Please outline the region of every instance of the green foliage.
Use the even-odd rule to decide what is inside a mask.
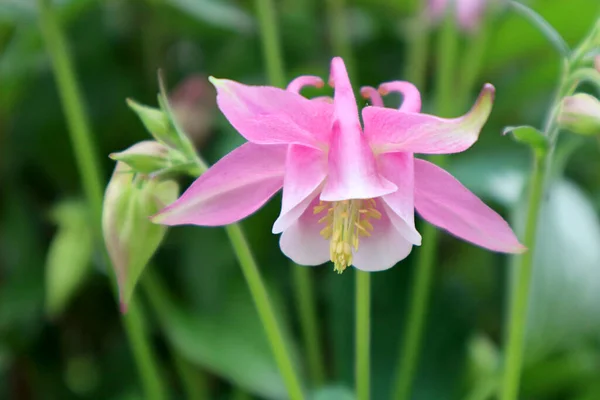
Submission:
[[[137,376],[105,274],[109,274],[96,249],[92,249],[84,211],[78,203],[54,221],[47,217],[62,199],[80,197],[82,190],[38,23],[35,1],[0,0],[0,398],[16,398],[22,389],[33,398],[141,399]],[[149,136],[123,99],[132,97],[156,111],[176,114],[175,87],[189,74],[212,75],[255,84],[267,83],[252,2],[207,0],[123,1],[55,0],[61,23],[67,35],[102,160],[102,175],[108,178],[115,165],[107,156]],[[209,399],[228,399],[238,389],[252,398],[285,398],[283,383],[222,228],[174,228],[154,256],[152,273],[135,292],[152,318],[144,322],[160,355],[161,371],[169,383],[171,398],[187,398],[176,357],[190,366],[192,381],[202,382]],[[600,156],[596,138],[586,136],[564,164],[547,198],[535,266],[527,340],[527,364],[523,380],[523,399],[600,399],[598,353],[599,269]],[[475,87],[489,81],[498,89],[493,112],[476,145],[464,154],[453,156],[447,170],[503,215],[512,215],[515,227],[523,222],[520,211],[531,164],[529,149],[502,136],[503,126],[541,126],[558,78],[561,61],[544,36],[520,15],[502,10],[492,23],[480,74],[471,78]],[[494,388],[494,368],[503,346],[507,259],[441,234],[440,258],[413,399],[461,399]],[[416,1],[361,1],[348,2],[357,86],[404,78],[406,37]],[[316,400],[353,399],[353,284],[351,272],[338,277],[327,265],[314,272],[320,338],[325,352],[327,386],[307,390]],[[392,270],[373,275],[373,398],[387,398],[394,374],[414,263],[413,255]],[[331,54],[327,22],[320,2],[283,0],[276,2],[288,77],[312,73],[326,78]],[[271,283],[293,347],[302,350],[290,270],[270,230],[281,204],[280,197],[242,223],[263,273]],[[572,49],[585,36],[600,11],[598,0],[533,0],[526,3],[552,25]],[[218,111],[207,141],[196,147],[211,164],[244,141]],[[146,174],[162,166],[165,159],[113,156]],[[545,142],[529,128],[512,131],[515,138],[541,151]],[[168,179],[190,166],[168,164],[156,178]],[[149,224],[135,230],[145,241],[164,234]],[[160,67],[169,83],[157,101],[156,73]],[[425,108],[431,104],[431,78],[421,92]],[[140,222],[155,211],[145,203],[138,215]],[[437,60],[429,58],[426,77],[433,77]],[[306,368],[304,354],[298,350],[298,369]],[[306,90],[310,95],[331,94],[325,90]],[[198,112],[204,104],[185,99]],[[142,269],[133,272],[128,292]],[[120,213],[116,219],[122,224],[128,219]]]

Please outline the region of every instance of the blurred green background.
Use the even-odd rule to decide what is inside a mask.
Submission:
[[[94,245],[69,136],[33,0],[0,0],[0,399],[143,399],[136,370],[111,289],[99,247]],[[142,125],[124,103],[127,96],[156,107],[157,69],[164,71],[176,113],[206,159],[212,163],[243,141],[214,106],[214,91],[205,79],[208,74],[254,84],[267,84],[253,1],[245,0],[55,0],[54,5],[71,48],[106,180],[115,166],[107,156],[148,137]],[[189,384],[199,399],[285,399],[284,388],[238,265],[222,228],[179,227],[171,230],[136,293],[145,311],[145,327],[160,358],[160,366],[172,398],[190,398]],[[556,177],[548,195],[536,259],[528,321],[522,398],[600,400],[600,158],[597,138],[576,139],[565,133],[558,147]],[[500,364],[509,259],[443,235],[440,244],[431,303],[413,399],[474,399],[495,381]],[[543,36],[519,16],[502,10],[490,22],[490,35],[477,86],[489,81],[498,88],[494,110],[477,144],[470,151],[453,157],[448,170],[518,227],[522,224],[522,198],[530,163],[528,150],[500,134],[504,125],[540,124],[558,79],[559,58]],[[347,0],[346,10],[353,55],[355,87],[404,78],[406,45],[415,11],[415,1]],[[317,399],[352,399],[353,363],[353,271],[338,275],[326,266],[314,269],[320,335],[326,360],[327,388],[317,388]],[[416,250],[392,270],[373,274],[372,371],[374,400],[387,398],[397,361]],[[327,76],[332,51],[326,5],[318,0],[277,0],[276,4],[288,79],[300,74]],[[290,337],[299,370],[306,374],[290,264],[281,253],[270,227],[280,211],[280,196],[242,223]],[[600,11],[598,0],[540,0],[528,2],[573,45],[586,35]],[[431,105],[436,56],[432,54],[427,63],[427,84],[422,93],[426,110]],[[468,46],[473,37],[464,34],[460,46]],[[187,373],[187,384],[179,378],[182,367]],[[153,287],[153,279],[164,282],[161,288]]]

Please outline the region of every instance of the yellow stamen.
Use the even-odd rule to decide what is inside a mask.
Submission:
[[[377,220],[381,218],[381,214],[377,209],[377,202],[373,199],[365,200],[346,200],[335,202],[321,202],[312,209],[315,215],[323,212],[327,209],[326,214],[318,220],[319,223],[325,223],[325,226],[320,233],[322,237],[330,241],[330,258],[334,265],[334,270],[341,274],[348,266],[352,265],[353,253],[358,251],[360,236],[369,237],[374,228],[370,221],[371,218]]]

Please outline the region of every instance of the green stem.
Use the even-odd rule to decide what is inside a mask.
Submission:
[[[355,67],[355,63],[352,55],[352,51],[350,37],[347,27],[345,4],[345,0],[327,0],[326,4],[327,10],[329,29],[329,35],[331,43],[331,47],[335,55],[343,58],[350,78],[353,78],[356,72]]]
[[[425,89],[427,61],[429,42],[429,29],[428,24],[425,20],[424,6],[420,0],[415,10],[418,14],[417,21],[411,28],[412,39],[408,43],[406,72],[406,79],[414,84],[419,90],[424,91]]]
[[[320,386],[324,381],[324,364],[321,356],[322,352],[318,337],[318,325],[315,306],[313,285],[310,270],[293,264],[294,282],[300,317],[300,322],[304,339],[304,345],[308,355],[309,372],[314,383]],[[261,27],[265,62],[267,66],[268,75],[271,85],[284,88],[286,84],[278,30],[277,23],[273,10],[272,0],[257,0],[256,4]]]
[[[175,350],[172,353],[172,358],[183,386],[186,400],[202,400],[209,397],[209,393],[207,385],[207,375],[202,371],[198,369],[181,355],[179,351]],[[156,293],[148,291],[147,296],[149,298],[157,295]]]
[[[356,393],[357,400],[368,400],[370,397],[370,299],[370,273],[358,270],[355,270],[356,275],[355,310],[356,308],[355,330],[356,334],[355,341],[356,363],[355,367]]]
[[[103,180],[101,176],[98,159],[94,147],[87,117],[83,104],[81,92],[76,79],[66,40],[48,0],[38,0],[41,28],[51,60],[63,108],[69,128],[69,132],[75,155],[82,184],[93,218],[94,230],[99,241],[101,237],[101,222],[103,190]],[[145,334],[142,314],[136,302],[132,300],[127,313],[122,316],[123,323],[140,377],[146,399],[165,399],[167,392],[160,375],[156,357]],[[110,274],[112,286],[116,295],[116,281],[114,275]],[[108,266],[110,262],[105,253],[105,257]]]
[[[322,350],[319,338],[318,329],[318,321],[316,311],[315,297],[310,267],[306,267],[297,265],[292,265],[293,270],[298,309],[300,321],[308,363],[309,370],[313,383],[317,386],[321,386],[325,381],[324,363],[322,359]]]
[[[502,400],[515,400],[518,396],[522,364],[524,335],[527,315],[529,294],[535,251],[538,220],[546,184],[552,170],[552,161],[556,141],[559,130],[556,122],[558,106],[562,98],[569,95],[574,91],[576,86],[570,83],[568,67],[568,63],[565,63],[565,69],[555,98],[549,110],[544,132],[550,143],[550,148],[543,158],[535,157],[529,185],[530,189],[527,210],[527,216],[523,243],[529,250],[519,257],[515,267],[517,274],[510,300],[509,327],[506,348],[506,357],[502,388]]]
[[[282,332],[275,315],[274,310],[270,301],[264,284],[257,266],[241,229],[239,225],[235,224],[224,227],[225,228],[239,262],[253,298],[256,307],[266,333],[280,371],[284,379],[289,395],[292,400],[296,400],[304,398],[298,377],[295,372],[290,354],[286,346]]]
[[[277,21],[274,14],[275,8],[272,0],[256,0],[256,6],[258,17],[260,22],[261,38],[263,45],[263,52],[266,63],[268,76],[273,86],[284,87],[286,82],[284,73],[283,60],[281,53],[280,41],[278,32]]]
[[[436,260],[438,231],[433,225],[425,224],[422,234],[422,245],[419,252],[416,268],[411,285],[412,290],[404,335],[401,347],[396,384],[393,394],[393,399],[405,400],[409,398],[418,364],[418,360],[430,295],[433,271]],[[436,71],[436,113],[444,116],[448,116],[453,113],[455,107],[454,94],[455,69],[456,65],[458,41],[454,17],[449,13],[439,34],[438,43],[438,67]],[[446,161],[445,156],[440,156],[436,159],[437,165],[443,165]]]
[[[426,314],[428,308],[433,270],[436,260],[436,253],[438,230],[432,225],[426,224],[422,232],[422,245],[420,249],[417,265],[411,284],[411,297],[401,349],[395,389],[393,399],[405,400],[410,398],[413,380],[416,372]]]

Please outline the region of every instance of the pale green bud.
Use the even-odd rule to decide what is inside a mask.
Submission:
[[[115,161],[120,161],[126,164],[137,173],[149,174],[166,168],[170,165],[169,156],[169,149],[165,146],[157,142],[151,141],[144,141],[121,152],[113,153],[108,156]]]
[[[149,218],[167,205],[176,200],[179,194],[178,184],[174,181],[153,179],[146,175],[134,172],[131,167],[119,160],[106,190],[103,208],[102,224],[105,243],[117,277],[122,311],[125,311],[139,277],[152,256],[158,248],[166,232],[166,226],[152,224]],[[160,143],[147,141],[135,144],[127,151],[152,155],[164,148]]]
[[[596,98],[588,94],[582,93],[577,94],[564,98],[561,107],[560,113],[558,119],[560,126],[577,134],[590,135],[600,134],[600,101]]]

